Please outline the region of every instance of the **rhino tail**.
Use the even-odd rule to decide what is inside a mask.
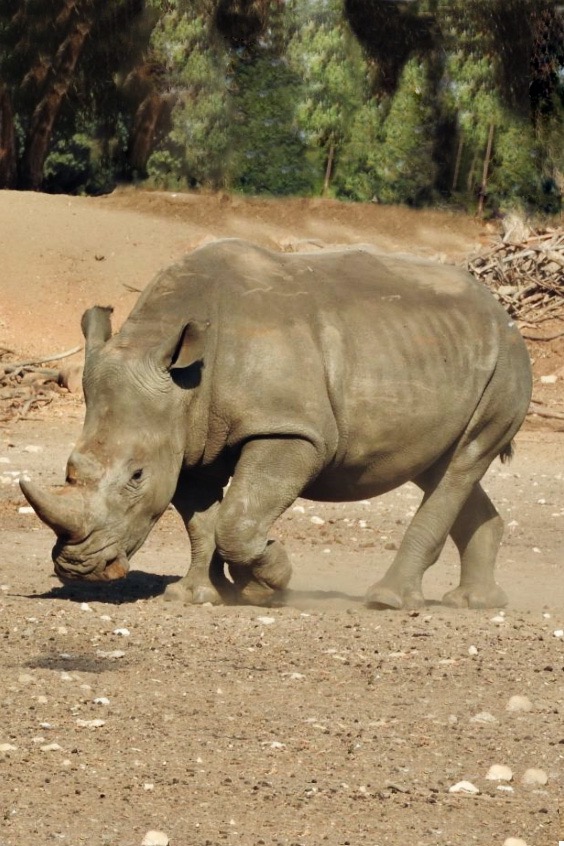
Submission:
[[[502,463],[508,463],[512,458],[514,454],[514,445],[513,440],[503,448],[500,454],[500,459]]]

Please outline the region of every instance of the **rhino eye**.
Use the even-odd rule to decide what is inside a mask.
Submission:
[[[132,482],[138,482],[142,479],[143,475],[143,469],[138,469],[132,474],[131,479]]]

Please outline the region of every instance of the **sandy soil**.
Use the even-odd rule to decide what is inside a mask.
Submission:
[[[429,606],[418,613],[365,610],[362,594],[387,568],[419,496],[411,484],[376,500],[347,505],[300,502],[279,521],[276,531],[291,551],[295,569],[287,608],[184,608],[161,601],[164,587],[186,571],[190,551],[178,517],[169,509],[133,563],[136,568],[124,582],[105,587],[62,587],[50,572],[51,533],[25,507],[16,480],[24,472],[41,482],[61,484],[66,458],[80,430],[84,407],[78,395],[60,394],[50,406],[0,428],[0,703],[0,845],[138,846],[149,829],[164,831],[173,846],[320,846],[460,846],[502,846],[507,837],[521,838],[530,846],[551,846],[564,838],[564,637],[555,634],[564,630],[562,421],[531,417],[519,435],[513,463],[493,465],[484,483],[507,523],[497,576],[510,598],[506,612],[453,612],[439,605],[442,593],[457,583],[458,565],[450,545],[424,583]],[[80,343],[79,316],[93,302],[115,305],[117,326],[155,271],[207,238],[233,234],[287,250],[305,239],[328,244],[372,243],[378,247],[459,261],[489,235],[482,225],[463,216],[324,202],[271,202],[125,192],[96,200],[0,192],[0,344],[23,356],[47,355]],[[536,397],[547,407],[564,408],[564,345],[532,344]],[[511,782],[487,780],[488,769],[497,763],[512,768]],[[448,788],[466,779],[480,790],[476,795],[452,794]],[[522,776],[531,768],[543,770],[547,783],[524,785]],[[531,710],[507,710],[509,699],[527,696]],[[555,384],[541,384],[541,375],[560,373]]]

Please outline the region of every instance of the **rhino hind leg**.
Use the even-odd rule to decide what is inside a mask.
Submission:
[[[464,608],[498,608],[506,605],[507,598],[504,592],[496,583],[494,577],[494,567],[503,532],[503,521],[482,487],[478,482],[474,487],[455,522],[450,534],[458,549],[461,559],[461,579],[459,587],[448,592],[443,598],[443,603],[451,607]]]
[[[436,562],[450,533],[454,531],[462,556],[462,585],[446,597],[447,603],[458,607],[484,607],[483,602],[492,602],[498,606],[504,595],[493,582],[493,569],[501,535],[501,519],[480,486],[479,481],[494,456],[485,456],[478,462],[468,464],[468,449],[460,446],[415,481],[424,491],[422,502],[407,529],[395,559],[382,579],[371,587],[366,594],[366,604],[372,607],[393,608],[418,608],[425,604],[422,588],[422,580],[426,570]],[[477,507],[477,513],[472,513],[473,506]]]

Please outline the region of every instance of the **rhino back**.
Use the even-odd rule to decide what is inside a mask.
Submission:
[[[487,290],[462,271],[428,262],[383,256],[364,249],[312,254],[277,254],[235,239],[209,244],[159,275],[142,297],[121,331],[129,343],[153,344],[189,319],[210,320],[212,325],[203,376],[207,407],[212,417],[226,421],[226,441],[234,443],[257,434],[285,434],[309,438],[326,452],[326,462],[366,465],[367,454],[384,465],[392,461],[400,443],[408,476],[417,462],[428,463],[458,437],[468,423],[496,368],[506,368],[509,400],[522,380],[526,394],[528,359],[518,332]],[[526,400],[515,396],[515,405]]]

